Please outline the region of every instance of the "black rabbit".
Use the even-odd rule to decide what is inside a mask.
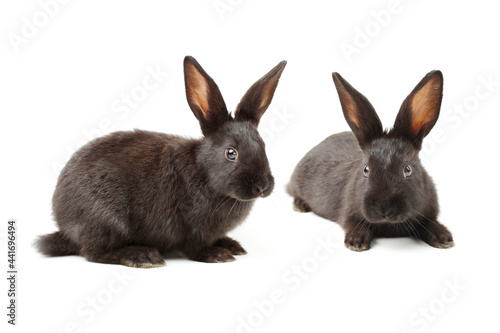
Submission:
[[[369,250],[373,237],[393,237],[408,236],[423,240],[433,247],[446,248],[454,245],[451,233],[437,219],[439,209],[437,194],[432,180],[423,167],[418,156],[424,138],[430,131],[438,119],[442,97],[443,78],[441,71],[430,71],[403,102],[392,130],[384,131],[380,120],[370,102],[337,73],[333,73],[333,78],[340,100],[343,112],[352,132],[344,132],[330,136],[306,154],[297,166],[288,186],[288,191],[294,198],[294,208],[299,211],[306,212],[312,211],[322,217],[338,222],[346,232],[344,245],[354,251]]]
[[[269,196],[275,186],[265,151],[265,145],[257,130],[259,120],[270,104],[286,61],[282,62],[249,88],[239,104],[233,117],[228,111],[218,87],[193,57],[184,58],[184,70],[187,99],[190,107],[200,124],[204,137],[200,139],[189,139],[173,135],[139,130],[113,133],[90,142],[73,155],[60,174],[53,198],[53,212],[60,231],[40,237],[37,244],[40,251],[48,256],[80,255],[93,262],[148,268],[166,265],[160,253],[172,249],[179,250],[192,260],[204,262],[226,262],[236,260],[233,256],[247,253],[240,244],[225,235],[246,218],[256,198]]]

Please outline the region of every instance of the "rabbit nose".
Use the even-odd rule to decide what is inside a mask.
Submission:
[[[393,217],[394,219],[394,214],[393,214],[390,212],[386,212],[382,210],[378,209],[374,209],[377,215],[379,216],[380,220],[390,221]]]
[[[375,212],[383,219],[387,221],[391,220],[398,219],[401,214],[404,210],[404,201],[399,197],[395,196],[390,198],[388,200],[378,204],[373,207]]]
[[[272,190],[274,182],[273,178],[274,177],[271,176],[261,179],[261,181],[256,183],[256,189],[259,195],[260,196],[264,197],[268,195],[269,195]]]
[[[258,191],[261,195],[263,195],[265,190],[269,187],[270,183],[268,182],[266,182],[262,184],[257,184],[256,187]]]

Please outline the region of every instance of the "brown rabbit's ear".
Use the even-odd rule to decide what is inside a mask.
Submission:
[[[359,145],[364,150],[373,140],[382,136],[383,132],[383,128],[380,119],[368,99],[351,86],[340,74],[335,72],[332,75],[339,97],[344,115],[346,120],[356,137]]]
[[[286,61],[282,61],[268,73],[252,85],[247,91],[237,107],[235,113],[235,119],[238,121],[250,121],[253,125],[257,127],[261,117],[267,109],[271,102],[280,77],[284,69],[287,62]]]
[[[404,137],[410,140],[418,150],[421,148],[423,139],[430,131],[433,127],[438,119],[441,105],[443,88],[443,77],[441,71],[435,70],[428,73],[420,82],[402,103],[400,110],[395,121],[394,128],[391,132],[399,136]]]
[[[184,59],[184,69],[186,93],[189,106],[200,123],[202,133],[206,136],[214,132],[224,123],[230,119],[226,106],[218,87],[212,78],[208,75],[194,58],[187,55]]]

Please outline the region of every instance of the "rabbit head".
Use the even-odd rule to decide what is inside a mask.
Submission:
[[[402,104],[392,129],[384,131],[380,120],[373,107],[368,100],[337,73],[333,73],[333,78],[341,103],[343,112],[346,120],[352,130],[363,153],[363,163],[359,167],[358,178],[358,203],[365,218],[371,222],[402,222],[428,211],[430,216],[437,215],[437,196],[432,181],[421,164],[419,154],[424,137],[428,134],[435,124],[438,118],[442,99],[443,79],[441,71],[430,71],[421,81],[408,96]]]
[[[268,73],[252,85],[239,103],[233,116],[228,112],[221,94],[215,82],[203,69],[194,58],[187,56],[184,60],[185,86],[188,103],[195,116],[199,121],[204,138],[200,149],[196,153],[196,161],[203,166],[208,184],[217,194],[226,196],[245,201],[268,196],[274,188],[274,179],[271,172],[265,150],[265,144],[257,130],[260,119],[270,104],[286,62],[282,61]]]

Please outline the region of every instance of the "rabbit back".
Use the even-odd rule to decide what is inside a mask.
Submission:
[[[349,176],[353,169],[358,170],[360,165],[362,164],[363,154],[357,143],[355,136],[352,132],[342,132],[328,137],[308,152],[298,164],[293,174],[288,187],[289,192],[294,198],[298,198],[312,211],[318,215],[331,220],[339,221],[343,207],[343,202],[342,197],[345,196],[349,186],[352,186],[353,178]]]
[[[169,218],[158,224],[164,228],[160,231],[154,222],[159,218],[157,210],[164,210],[163,217],[168,217],[169,213],[175,209],[178,204],[174,194],[180,192],[175,167],[164,164],[175,145],[185,143],[182,138],[165,134],[142,131],[118,132],[91,142],[75,154],[62,171],[53,198],[54,217],[62,232],[77,244],[81,244],[93,241],[84,239],[96,236],[101,232],[109,239],[110,245],[123,239],[139,242],[147,239],[147,243],[156,243],[155,238],[162,234],[171,233],[163,239],[174,240],[178,237],[172,234],[177,228],[168,228]],[[144,232],[150,226],[156,226],[152,232]],[[174,180],[167,183],[168,188],[162,188],[167,180]],[[161,189],[162,198],[158,201]]]

